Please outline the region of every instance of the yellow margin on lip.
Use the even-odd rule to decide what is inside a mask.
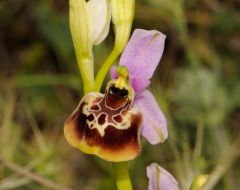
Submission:
[[[81,141],[78,146],[79,149],[83,152],[89,154],[97,154],[99,152],[99,148],[97,147],[91,147],[88,145],[87,144],[85,141]]]

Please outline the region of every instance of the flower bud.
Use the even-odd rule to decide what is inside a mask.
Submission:
[[[207,181],[209,176],[207,175],[200,175],[198,176],[194,179],[192,184],[190,190],[201,190]]]
[[[92,30],[92,38],[95,46],[99,44],[104,40],[109,32],[111,16],[111,12],[109,0],[89,0],[87,4],[88,11],[90,18]]]
[[[84,91],[87,91],[88,86],[93,86],[94,84],[93,58],[92,53],[92,46],[91,29],[90,22],[87,9],[87,5],[85,1],[86,0],[70,0],[70,28],[72,37],[77,59],[78,64],[82,78],[84,86]]]
[[[131,30],[134,14],[135,1],[133,0],[112,0],[112,21],[114,25],[115,35],[115,50],[116,48],[118,52],[122,52],[128,40]]]

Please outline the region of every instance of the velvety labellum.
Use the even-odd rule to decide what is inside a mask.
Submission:
[[[116,79],[109,82],[104,94],[98,93],[99,92],[90,93],[84,96],[76,109],[66,121],[64,127],[65,136],[68,143],[86,153],[94,154],[106,160],[115,162],[131,160],[140,154],[140,128],[142,124],[142,117],[140,113],[131,107],[133,99],[129,94],[130,94],[129,90],[124,88],[120,89],[115,86]]]

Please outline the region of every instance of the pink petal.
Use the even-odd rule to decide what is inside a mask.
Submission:
[[[165,117],[159,107],[153,95],[147,90],[146,90],[138,94],[137,95],[134,102],[133,107],[143,114],[143,125],[141,133],[151,144],[156,144],[164,141],[167,137],[168,136],[167,125]]]
[[[151,165],[147,167],[147,175],[149,179],[149,185],[148,190],[179,190],[178,182],[176,180],[168,171],[161,167],[157,164],[156,163],[152,163]]]
[[[133,78],[131,79],[130,80],[131,84],[136,94],[137,93],[138,93],[144,90],[150,85],[151,81],[149,79]]]
[[[146,30],[136,29],[133,34],[124,51],[121,57],[120,61],[120,65],[126,65],[129,71],[129,77],[132,78],[150,79],[152,76],[159,62],[163,52],[165,40],[166,36],[158,31],[154,30],[148,31]]]
[[[117,79],[118,76],[116,71],[117,67],[118,66],[113,65],[115,66],[112,66],[110,70],[110,74],[112,79]]]

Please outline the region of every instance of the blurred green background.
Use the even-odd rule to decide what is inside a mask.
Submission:
[[[165,50],[161,62],[152,80],[151,89],[168,120],[169,137],[164,144],[153,146],[142,139],[142,154],[129,164],[135,190],[147,190],[148,182],[145,168],[154,161],[172,173],[177,179],[182,190],[187,190],[196,176],[209,173],[209,178],[205,190],[240,190],[240,66],[240,0],[234,0],[181,0],[136,0],[136,13],[133,28],[156,29],[167,35]],[[39,184],[24,175],[19,174],[19,170],[8,165],[21,166],[20,171],[31,171],[57,183],[78,190],[106,190],[116,189],[110,164],[94,156],[85,155],[67,144],[63,135],[63,122],[77,105],[82,95],[81,79],[77,66],[68,25],[68,0],[63,0],[1,0],[0,5],[0,189],[31,190],[44,190],[49,188]],[[104,43],[94,48],[96,72],[111,50],[114,37],[112,30]]]

